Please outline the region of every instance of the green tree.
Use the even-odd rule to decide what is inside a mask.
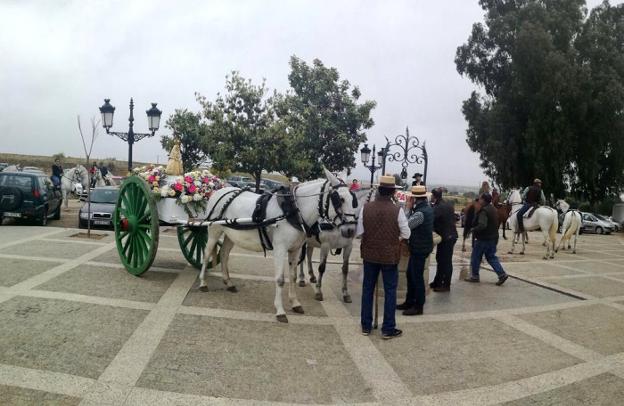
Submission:
[[[549,192],[562,196],[567,188],[577,191],[594,201],[617,192],[624,172],[624,150],[622,146],[623,94],[623,6],[611,7],[607,1],[592,11],[588,20],[584,0],[479,0],[485,14],[485,24],[475,23],[467,42],[458,48],[455,61],[458,71],[480,86],[482,93],[474,92],[461,108],[468,123],[467,142],[472,150],[479,153],[484,172],[504,188],[525,185],[536,177],[542,178]]]
[[[163,135],[161,138],[161,144],[164,149],[169,152],[174,146],[176,139],[180,141],[180,149],[184,172],[189,172],[206,161],[206,155],[203,144],[203,138],[205,130],[200,120],[201,114],[192,112],[185,109],[176,109],[173,115],[169,117],[165,126],[173,131],[173,135]]]
[[[331,171],[341,171],[355,166],[355,157],[362,143],[366,141],[365,130],[375,125],[370,113],[377,104],[373,101],[358,102],[361,96],[359,88],[350,84],[347,80],[342,80],[336,68],[326,66],[316,58],[311,65],[293,55],[290,60],[291,71],[288,78],[292,90],[287,94],[276,99],[277,112],[284,120],[287,126],[290,159],[286,162],[287,166],[283,172],[289,176],[297,176],[304,179],[319,176],[322,172],[323,165]]]
[[[202,139],[203,149],[211,159],[214,167],[219,171],[244,172],[250,173],[256,180],[256,190],[259,190],[262,171],[282,171],[288,156],[288,134],[275,112],[274,101],[278,95],[269,96],[264,80],[260,85],[255,85],[249,80],[245,79],[236,71],[226,77],[225,95],[218,94],[213,102],[198,94],[197,99],[203,109],[202,114],[205,121],[205,135]]]

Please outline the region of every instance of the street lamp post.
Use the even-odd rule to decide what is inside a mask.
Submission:
[[[128,172],[132,172],[132,156],[133,144],[146,137],[152,137],[159,128],[160,119],[162,112],[156,107],[157,103],[151,103],[152,107],[148,110],[146,112],[148,119],[148,127],[151,133],[138,133],[134,132],[133,127],[134,118],[133,113],[134,105],[132,97],[130,101],[129,127],[128,132],[115,132],[110,130],[113,124],[113,119],[115,107],[110,104],[110,99],[104,99],[105,103],[99,109],[101,113],[103,126],[108,134],[116,136],[128,143]]]
[[[373,145],[372,154],[372,162],[369,166],[368,164],[371,154],[371,150],[366,143],[363,148],[360,150],[361,154],[361,159],[364,166],[369,169],[371,173],[370,182],[371,187],[373,186],[374,178],[374,173],[383,166],[375,164],[376,156],[376,147],[377,146]],[[381,149],[378,153],[379,154],[379,158],[381,161]]]
[[[386,136],[387,144],[382,150],[384,152],[382,165],[385,171],[386,156],[390,162],[401,162],[402,169],[400,175],[402,179],[406,179],[408,175],[407,168],[409,164],[420,164],[424,163],[424,173],[423,182],[426,184],[428,164],[428,156],[425,143],[421,145],[418,138],[410,136],[408,127],[407,126],[405,135],[401,134],[397,135],[394,142],[391,144]],[[398,151],[390,153],[390,148],[398,147]],[[420,149],[420,153],[416,151]]]

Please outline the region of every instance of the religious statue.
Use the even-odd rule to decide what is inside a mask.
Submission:
[[[180,140],[176,139],[173,147],[169,155],[169,160],[165,171],[167,175],[178,176],[183,175],[183,168],[180,149]]]

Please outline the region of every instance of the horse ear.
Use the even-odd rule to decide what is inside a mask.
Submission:
[[[327,179],[333,187],[336,187],[337,186],[341,183],[336,176],[335,176],[329,171],[324,167],[324,172]]]

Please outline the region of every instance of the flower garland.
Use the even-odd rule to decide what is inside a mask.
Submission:
[[[192,171],[184,174],[184,176],[166,176],[164,166],[155,166],[150,165],[134,169],[134,174],[140,177],[146,181],[150,188],[154,197],[158,199],[163,198],[175,198],[177,204],[181,205],[190,216],[193,216],[193,211],[197,212],[205,209],[207,201],[212,194],[217,190],[225,186],[224,182],[219,178],[211,173],[207,170],[197,171]]]

